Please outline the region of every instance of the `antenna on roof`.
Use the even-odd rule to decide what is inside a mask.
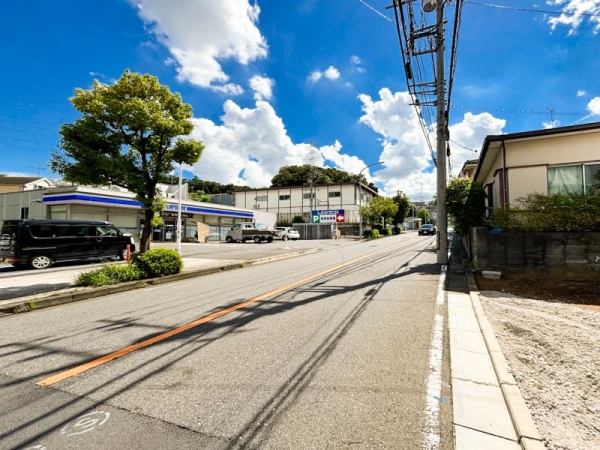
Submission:
[[[550,128],[554,128],[554,118],[553,118],[555,110],[552,108],[545,108],[548,109],[550,111],[551,119]]]

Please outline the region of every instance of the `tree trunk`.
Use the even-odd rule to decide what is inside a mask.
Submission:
[[[144,253],[150,249],[150,246],[152,234],[152,225],[151,223],[154,216],[154,211],[148,208],[145,212],[145,222],[140,241],[140,250],[139,248],[140,253]]]

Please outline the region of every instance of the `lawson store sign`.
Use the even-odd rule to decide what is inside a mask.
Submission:
[[[345,222],[345,210],[313,210],[311,213],[311,223],[341,223]]]

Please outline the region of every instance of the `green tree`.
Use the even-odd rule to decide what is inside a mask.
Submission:
[[[422,208],[418,210],[417,215],[422,221],[423,223],[427,223],[429,221],[430,215],[429,211],[423,208]]]
[[[470,178],[453,178],[446,188],[446,207],[448,215],[452,218],[455,231],[461,236],[465,236],[468,232],[469,228],[484,225],[486,208],[485,203],[486,195],[485,191],[481,185]]]
[[[398,210],[398,206],[392,198],[380,197],[373,198],[369,204],[361,208],[362,219],[371,224],[374,224],[380,221],[382,216],[384,218],[384,222],[387,224],[391,223]]]
[[[50,164],[52,171],[61,174],[67,181],[100,186],[115,185],[125,188],[136,194],[145,211],[145,224],[140,243],[140,252],[148,251],[155,213],[160,211],[165,203],[157,191],[157,185],[163,176],[174,170],[174,163],[192,164],[200,160],[204,147],[201,142],[180,137],[191,134],[193,127],[191,106],[183,102],[179,94],[173,94],[168,87],[161,85],[156,77],[147,74],[143,75],[126,71],[114,85],[105,85],[95,81],[90,90],[76,89],[75,94],[69,101],[81,115],[80,119],[62,125],[59,131],[61,138],[59,150],[52,153]]]
[[[328,184],[357,182],[357,175],[353,175],[347,172],[338,169],[326,167],[322,168],[311,165],[293,166],[285,166],[281,167],[278,173],[271,179],[271,187],[282,187],[301,186],[306,183],[309,183],[312,178],[312,184]],[[363,184],[367,185],[377,193],[378,189],[373,183],[366,183],[363,175]]]
[[[393,218],[393,223],[399,225],[403,223],[405,219],[408,215],[410,211],[411,205],[410,201],[406,195],[399,191],[393,199],[394,203],[398,205],[398,209],[396,213]]]
[[[201,191],[190,192],[189,195],[189,199],[193,201],[204,202],[210,202],[211,198],[211,194],[207,194],[200,190]]]

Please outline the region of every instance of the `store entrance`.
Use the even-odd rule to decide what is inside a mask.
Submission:
[[[152,239],[153,242],[175,242],[176,238],[176,220],[174,219],[164,218],[164,222],[162,225],[153,228]]]

